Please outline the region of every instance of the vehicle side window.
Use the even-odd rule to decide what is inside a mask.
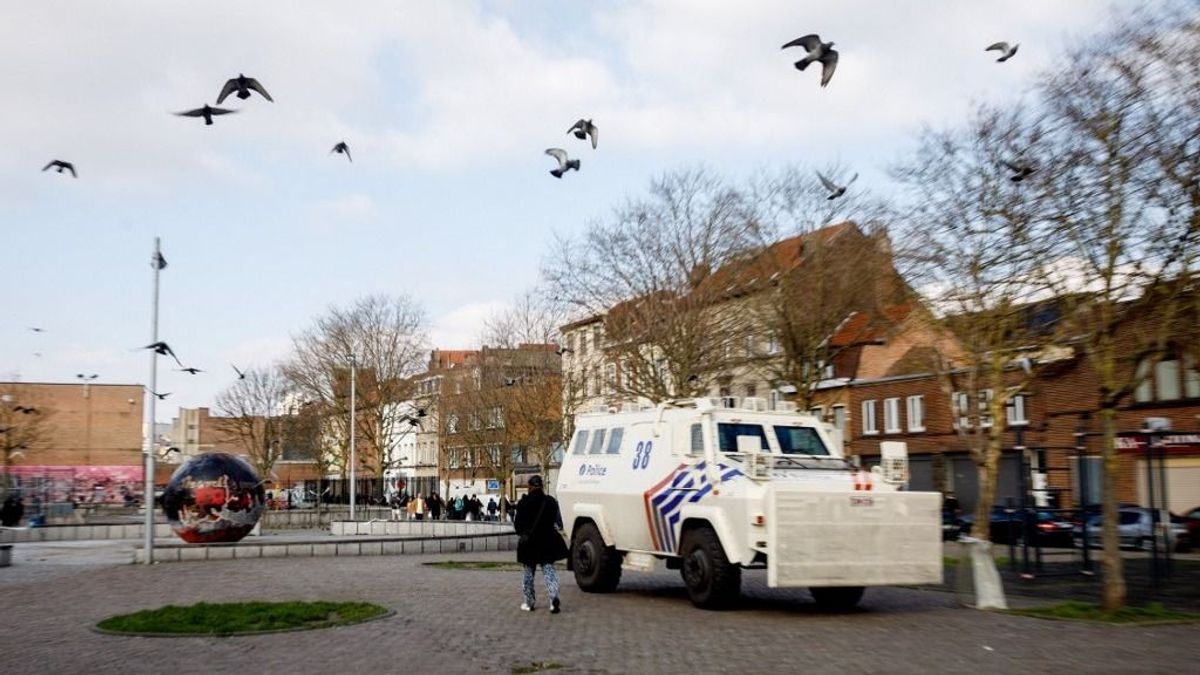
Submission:
[[[767,436],[762,426],[758,424],[718,423],[719,447],[722,452],[738,452],[737,436],[756,436],[760,438],[762,451],[770,452]]]
[[[1140,513],[1129,511],[1124,511],[1119,513],[1119,523],[1122,525],[1128,525],[1137,524],[1140,519]]]
[[[775,425],[774,428],[781,450],[784,454],[829,455],[828,451],[815,429],[808,427],[785,426]]]
[[[604,450],[605,430],[603,429],[598,429],[594,432],[589,454],[599,454]]]
[[[690,453],[699,455],[703,454],[704,450],[702,428],[701,424],[697,423],[691,425],[690,432]]]
[[[606,451],[607,454],[617,454],[620,452],[624,429],[622,427],[618,427],[611,430]]]
[[[584,454],[587,450],[587,446],[589,435],[589,430],[579,430],[576,434],[574,444],[573,454],[579,455]]]

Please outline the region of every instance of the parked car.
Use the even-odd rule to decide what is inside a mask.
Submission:
[[[1187,510],[1181,517],[1183,522],[1189,533],[1189,543],[1193,546],[1200,546],[1200,506]]]
[[[1119,511],[1118,531],[1119,545],[1123,548],[1137,548],[1150,551],[1154,543],[1152,539],[1159,524],[1161,511],[1142,507],[1122,507]],[[1180,552],[1188,551],[1191,547],[1191,541],[1183,518],[1171,513],[1169,527],[1173,550]],[[1097,514],[1089,517],[1087,523],[1087,545],[1092,548],[1101,547],[1101,537],[1102,515]],[[1083,546],[1083,526],[1076,526],[1073,534],[1076,544]]]
[[[1046,547],[1072,547],[1074,524],[1066,518],[1052,511],[1039,510],[1030,512],[1033,518],[1034,545]],[[989,540],[996,544],[1022,543],[1024,536],[1025,510],[996,506],[990,511]],[[974,524],[974,514],[968,514],[961,518],[962,534],[970,534]]]
[[[943,510],[942,515],[942,541],[956,541],[962,532],[962,523],[958,516],[951,510]]]

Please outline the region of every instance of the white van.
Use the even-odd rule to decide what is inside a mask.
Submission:
[[[838,431],[811,416],[788,411],[769,411],[763,399],[691,399],[664,403],[648,410],[580,414],[555,489],[570,542],[569,566],[583,591],[606,592],[616,588],[623,568],[650,571],[663,559],[668,568],[680,569],[693,604],[706,608],[726,608],[738,598],[743,568],[766,568],[769,587],[809,587],[819,605],[847,608],[858,604],[866,586],[942,582],[941,494],[903,491],[908,466],[902,443],[883,444],[883,466],[867,473],[845,460]]]

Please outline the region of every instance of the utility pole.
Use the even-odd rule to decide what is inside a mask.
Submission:
[[[351,369],[350,402],[350,433],[349,437],[350,461],[349,473],[350,481],[350,517],[352,521],[356,520],[355,512],[356,502],[356,385],[356,356],[353,350],[349,354]]]
[[[157,351],[150,348],[150,383],[146,393],[147,407],[146,421],[145,454],[144,500],[145,510],[144,533],[144,564],[149,565],[153,563],[155,505],[154,490],[156,413],[155,409],[157,385]],[[166,267],[166,262],[161,253],[160,238],[156,237],[152,261],[153,275],[152,331],[150,344],[158,343],[159,272]]]

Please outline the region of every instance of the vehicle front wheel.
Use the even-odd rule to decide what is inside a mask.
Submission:
[[[865,591],[865,587],[811,587],[810,591],[817,605],[823,609],[843,611],[853,609],[861,600]]]
[[[687,531],[683,540],[681,574],[691,600],[695,606],[705,609],[725,609],[734,604],[740,595],[741,568],[729,561],[715,532],[709,526],[700,526]]]
[[[620,582],[622,556],[615,548],[607,546],[595,525],[589,522],[582,525],[576,530],[571,547],[572,564],[576,582],[580,589],[586,592],[600,593],[614,591]]]

